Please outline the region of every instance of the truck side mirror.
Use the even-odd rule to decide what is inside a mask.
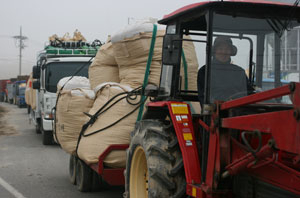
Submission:
[[[32,85],[33,89],[40,89],[40,81],[38,80],[34,80],[36,81],[33,81]]]
[[[40,77],[40,67],[38,66],[33,66],[33,76],[32,74],[33,79],[39,79]]]
[[[163,44],[163,48],[162,63],[165,65],[173,65],[180,64],[181,56],[180,51],[182,44],[182,40],[179,34],[166,34],[164,37]]]

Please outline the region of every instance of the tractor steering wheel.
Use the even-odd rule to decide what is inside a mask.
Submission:
[[[228,97],[227,97],[226,101],[227,101],[239,98],[239,97],[246,96],[248,95],[248,91],[243,91],[235,93]]]

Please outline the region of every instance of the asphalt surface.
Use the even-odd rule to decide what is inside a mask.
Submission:
[[[29,124],[29,118],[27,114],[27,109],[23,108],[21,109],[16,106],[5,103],[0,103],[0,107],[4,107],[7,112],[1,113],[5,115],[1,118],[0,125],[0,198],[61,198],[59,197],[68,198],[82,198],[86,197],[91,198],[95,197],[108,198],[121,198],[124,191],[123,187],[112,187],[103,191],[84,193],[78,191],[76,186],[72,185],[69,181],[68,173],[69,155],[65,152],[57,145],[47,146],[42,145],[42,138],[41,134],[36,134],[33,124]]]

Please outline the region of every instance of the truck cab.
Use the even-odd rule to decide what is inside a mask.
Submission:
[[[37,133],[43,132],[43,144],[48,145],[53,143],[53,122],[54,120],[53,109],[56,105],[57,93],[57,84],[59,80],[65,77],[74,75],[88,77],[88,68],[97,52],[99,44],[93,46],[89,44],[77,42],[62,42],[58,43],[54,43],[44,48],[46,49],[39,53],[37,60],[37,65],[33,67],[33,79],[37,79],[33,83],[33,88],[38,90],[36,96],[36,109],[31,111],[31,117],[36,127]]]
[[[16,81],[15,84],[15,103],[18,107],[22,108],[20,107],[26,107],[25,98],[26,82],[26,80],[21,80],[23,81]]]
[[[7,93],[7,102],[11,104],[15,103],[14,102],[14,90],[15,84],[13,83],[17,80],[14,78],[13,78],[7,83],[6,87]]]

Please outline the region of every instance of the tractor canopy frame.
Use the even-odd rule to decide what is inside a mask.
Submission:
[[[167,26],[163,47],[163,62],[158,97],[159,101],[149,103],[145,118],[149,118],[162,109],[168,109],[178,140],[182,154],[186,179],[186,193],[193,197],[218,197],[235,193],[232,186],[241,181],[235,179],[245,174],[262,182],[269,190],[280,189],[279,192],[287,196],[300,195],[300,157],[300,132],[299,128],[300,112],[300,83],[293,83],[283,86],[281,52],[283,39],[294,27],[300,27],[300,8],[286,4],[261,1],[224,1],[220,2],[203,2],[184,7],[166,16],[159,22]],[[212,97],[214,81],[212,67],[214,55],[213,43],[216,37],[221,35],[230,37],[236,43],[245,40],[249,46],[245,54],[247,55],[248,83],[253,89],[240,97],[220,99]],[[203,54],[205,67],[204,83],[205,81],[203,101],[199,98],[199,90],[181,90],[180,70],[183,41],[199,42],[204,43],[205,49]],[[267,73],[273,78],[272,89],[256,91],[256,87],[263,87],[265,81],[266,47],[272,47],[272,72]],[[190,105],[183,101],[199,101],[203,102],[201,111],[199,115],[191,113]],[[184,39],[182,35],[199,36],[203,39]],[[290,97],[290,102],[286,105],[282,97]],[[230,26],[230,19],[238,24]],[[265,190],[258,193],[266,193]],[[268,38],[272,40],[269,44]]]

